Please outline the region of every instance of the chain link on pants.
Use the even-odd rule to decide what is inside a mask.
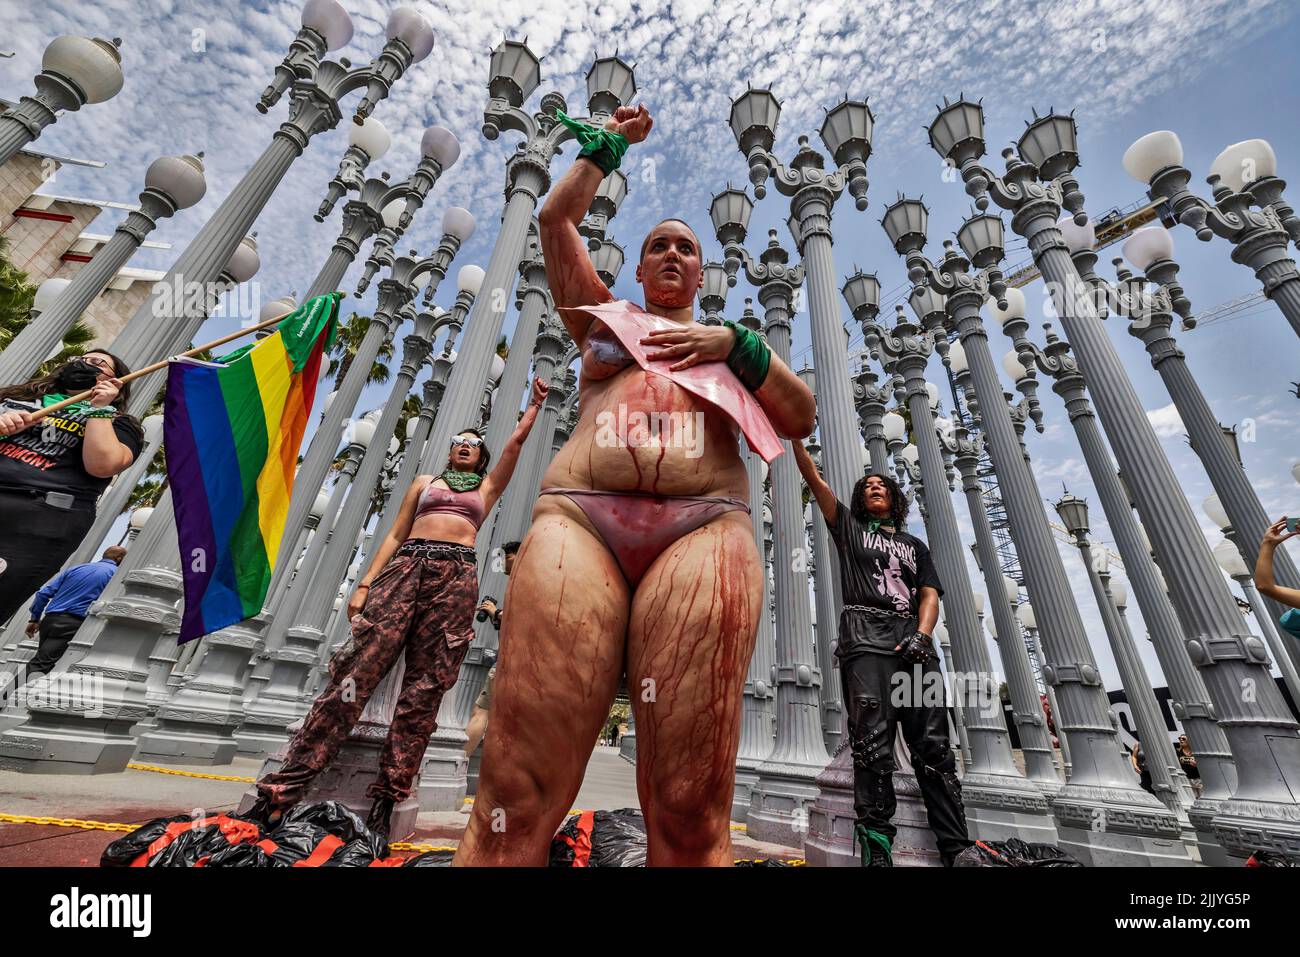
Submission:
[[[955,760],[949,742],[942,671],[936,658],[923,665],[908,664],[897,656],[866,651],[839,663],[853,761],[856,822],[893,840],[898,832],[892,820],[897,806],[892,777],[897,768],[892,754],[897,729],[901,727],[938,849],[945,856],[953,856],[970,845]],[[916,619],[856,615],[855,627],[894,629],[899,640],[915,629]]]
[[[301,800],[310,781],[332,761],[361,714],[374,689],[405,650],[405,670],[396,708],[379,762],[378,776],[366,792],[371,797],[387,797],[398,803],[407,798],[431,736],[436,729],[436,717],[444,693],[454,685],[472,637],[478,585],[473,548],[421,540],[407,540],[371,585],[362,613],[353,621],[351,638],[330,658],[331,679],[288,747],[283,767],[259,780],[257,788],[275,807],[286,807]]]

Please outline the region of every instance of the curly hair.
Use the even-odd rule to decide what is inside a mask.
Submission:
[[[491,459],[490,453],[485,441],[479,448],[480,456],[474,470],[478,475],[485,475]],[[481,439],[484,439],[483,433],[474,428],[465,428],[457,432],[454,436],[469,433]],[[450,454],[443,471],[454,468]]]
[[[897,481],[893,477],[883,473],[868,473],[856,482],[853,488],[850,509],[850,514],[860,522],[865,523],[873,518],[866,508],[865,493],[868,479],[874,477],[880,479],[886,487],[890,496],[890,522],[896,531],[903,531],[909,507],[908,501]]]

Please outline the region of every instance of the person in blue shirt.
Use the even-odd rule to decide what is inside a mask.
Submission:
[[[39,632],[40,640],[38,650],[26,667],[28,678],[48,673],[63,654],[85,618],[90,605],[97,599],[113,576],[127,551],[119,545],[105,549],[100,561],[73,566],[59,573],[37,592],[32,604],[26,633],[30,638]]]
[[[1300,533],[1291,526],[1287,518],[1283,517],[1272,525],[1266,532],[1260,545],[1255,572],[1255,581],[1258,591],[1265,596],[1291,608],[1278,619],[1281,627],[1295,638],[1300,639],[1300,590],[1276,585],[1273,574],[1274,553],[1278,545]]]

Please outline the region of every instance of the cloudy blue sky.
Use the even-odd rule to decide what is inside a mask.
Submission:
[[[931,252],[957,227],[968,204],[959,184],[947,183],[923,132],[944,95],[983,97],[990,153],[1017,137],[1032,109],[1076,110],[1083,162],[1078,174],[1091,211],[1102,211],[1143,198],[1143,188],[1124,174],[1119,159],[1133,139],[1156,128],[1178,131],[1197,189],[1224,145],[1261,136],[1273,142],[1282,177],[1300,181],[1300,94],[1294,52],[1300,36],[1300,6],[1286,0],[1092,0],[1088,2],[736,2],[609,2],[418,0],[438,36],[434,53],[405,76],[375,114],[393,134],[393,148],[377,165],[401,179],[415,167],[422,128],[435,122],[453,129],[462,140],[462,158],[435,188],[403,245],[432,250],[442,209],[455,204],[472,210],[480,227],[456,263],[486,264],[502,209],[503,164],[518,138],[509,132],[493,143],[480,136],[490,48],[504,36],[523,38],[543,58],[540,94],[558,90],[576,114],[585,109],[585,74],[594,56],[618,52],[635,65],[639,97],[657,118],[650,140],[633,148],[633,163],[653,162],[653,183],[635,177],[612,236],[634,252],[652,222],[676,214],[695,224],[713,259],[722,251],[708,233],[708,199],[728,182],[745,183],[747,168],[726,123],[730,102],[748,83],[771,87],[783,104],[775,152],[789,160],[801,133],[816,137],[823,111],[845,96],[868,97],[876,118],[868,211],[859,214],[845,198],[834,209],[836,270],[843,277],[857,264],[878,273],[886,291],[900,292],[906,275],[877,222],[896,191],[923,195],[931,210]],[[118,98],[61,118],[38,142],[43,151],[105,161],[103,170],[66,167],[46,192],[134,202],[149,162],[163,153],[206,151],[208,194],[199,206],[162,223],[153,238],[173,243],[172,251],[145,250],[132,264],[164,270],[266,146],[287,104],[262,117],[253,107],[297,28],[300,3],[287,2],[0,0],[0,51],[0,95],[12,99],[28,92],[46,42],[63,32],[122,37],[125,85]],[[1254,441],[1242,444],[1244,463],[1270,514],[1300,510],[1300,491],[1290,477],[1300,405],[1286,383],[1300,378],[1295,335],[1272,303],[1262,303],[1239,317],[1180,335],[1181,344],[1218,417],[1227,424],[1253,420]],[[295,164],[257,222],[262,264],[257,280],[263,300],[308,286],[339,228],[338,212],[322,226],[311,218],[346,144],[347,121],[319,137]],[[1222,537],[1199,508],[1211,488],[1139,343],[1112,320],[1112,336],[1211,544]],[[1057,497],[1063,484],[1093,502],[1094,536],[1111,540],[1060,401],[1043,385],[1046,432],[1028,440],[1044,496]],[[1175,236],[1186,291],[1198,313],[1257,290],[1252,273],[1230,261],[1226,242],[1200,243],[1183,227]],[[357,34],[341,53],[359,64],[379,50],[391,1],[346,0]],[[1060,546],[1109,686],[1119,684],[1077,552]],[[773,189],[753,214],[750,245],[758,247],[773,226],[789,250],[788,203]],[[806,313],[795,321],[795,365],[812,358]],[[629,266],[614,289],[619,296],[641,299]],[[1164,684],[1148,642],[1139,642],[1154,684]],[[737,316],[750,289],[733,289],[726,314]],[[1032,318],[1043,310],[1040,284],[1027,288]],[[106,210],[93,230],[106,233],[122,214]],[[228,331],[236,319],[213,320],[203,333]],[[449,280],[437,300],[448,306],[456,289]],[[569,147],[552,168],[559,176],[573,154]],[[990,339],[998,356],[1010,345],[996,332]],[[373,307],[373,292],[353,304],[363,312]],[[380,403],[383,392],[371,391],[362,403]],[[964,535],[973,537],[959,498]],[[343,284],[353,289],[359,264]],[[930,377],[945,386],[937,364]]]

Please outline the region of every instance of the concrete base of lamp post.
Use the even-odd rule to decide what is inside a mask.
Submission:
[[[147,567],[133,569],[126,574],[126,591],[95,603],[83,628],[102,628],[86,656],[63,671],[39,679],[28,688],[29,721],[0,734],[0,769],[27,773],[92,774],[123,772],[135,753],[137,742],[131,729],[149,716],[146,686],[150,654],[161,632],[175,635],[181,626],[175,603],[181,592],[180,574],[166,568]],[[62,700],[57,682],[89,683],[94,690],[91,700]],[[46,705],[38,704],[40,694],[47,685],[53,687]]]
[[[804,857],[808,866],[829,867],[856,867],[861,865],[860,847],[854,836],[856,813],[854,809],[852,756],[850,748],[843,748],[816,779],[819,794],[809,809],[808,831],[803,840]],[[921,801],[919,788],[913,775],[894,774],[894,783],[897,805],[894,821],[897,831],[893,849],[893,861],[896,866],[941,866],[940,856]]]
[[[310,803],[333,800],[351,809],[365,819],[374,800],[365,793],[375,780],[381,754],[388,736],[390,724],[395,711],[405,667],[402,655],[371,694],[364,710],[334,759],[309,785],[302,802]],[[411,796],[394,807],[390,819],[390,838],[400,840],[411,833],[423,804],[419,793],[413,789]],[[286,748],[282,747],[266,759],[258,775],[259,779],[283,766]],[[254,785],[245,794],[241,802],[241,810],[251,806],[258,796]]]
[[[1056,844],[1059,838],[1048,799],[1033,783],[1016,776],[966,771],[961,780],[969,836],[972,840],[999,841],[1015,838],[1031,843]]]
[[[636,737],[634,732],[630,732],[620,737],[619,747],[620,757],[634,765],[636,764]]]
[[[731,819],[735,823],[748,824],[750,811],[754,792],[759,782],[757,771],[757,762],[740,759],[736,763]]]
[[[180,680],[155,715],[154,727],[141,734],[136,754],[139,760],[174,764],[211,766],[229,764],[237,754],[239,746],[236,733],[245,720],[242,698],[253,656],[262,646],[261,634],[264,630],[250,621],[219,631],[200,640],[206,644],[201,670]]]
[[[305,685],[318,659],[321,646],[327,636],[317,628],[294,625],[286,633],[283,645],[272,654],[272,669],[266,687],[247,709],[244,723],[236,734],[240,754],[246,756],[261,756],[273,753],[287,742],[287,726],[305,716],[311,704],[311,698],[305,694]]]
[[[467,774],[469,762],[464,753],[464,747],[468,739],[464,731],[456,729],[438,730],[431,738],[420,772],[418,790],[420,806],[425,810],[442,811],[460,810],[463,806],[468,787]]]
[[[818,769],[798,764],[782,764],[769,761],[763,763],[758,773],[758,780],[751,788],[751,800],[747,817],[747,834],[754,840],[800,848],[806,838],[812,805],[818,798],[817,776],[821,773]]]
[[[467,784],[467,796],[476,796],[481,766],[481,761],[483,750],[481,745],[469,756],[466,776]]]
[[[1068,784],[1053,800],[1060,849],[1085,866],[1110,867],[1185,867],[1194,865],[1181,838],[1181,831],[1176,818],[1155,798],[1140,791],[1150,807],[1144,807],[1135,799],[1132,789]]]

